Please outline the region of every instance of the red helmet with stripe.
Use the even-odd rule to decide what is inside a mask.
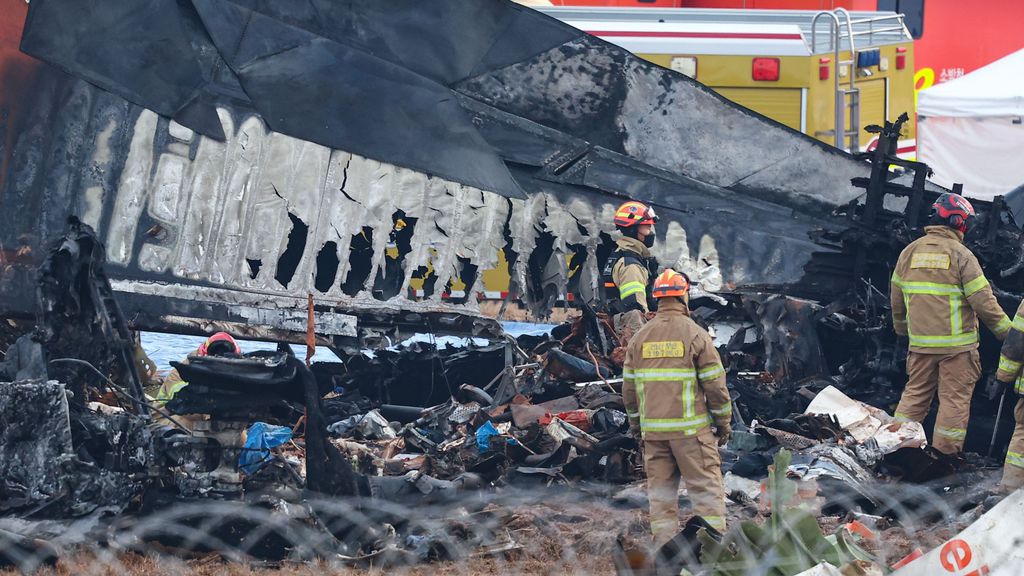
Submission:
[[[236,354],[241,354],[241,349],[233,337],[229,334],[225,332],[218,332],[213,335],[202,344],[200,346],[197,351],[197,355],[202,356],[206,356],[212,353],[216,355],[226,352],[232,352]]]
[[[973,207],[966,198],[954,193],[943,193],[932,206],[932,219],[940,222],[965,234],[967,232],[968,220],[976,215]]]
[[[674,297],[683,298],[687,297],[690,286],[690,281],[686,275],[671,269],[667,269],[655,279],[651,295],[655,298]]]
[[[652,225],[658,220],[653,208],[639,201],[628,201],[619,206],[615,212],[614,223],[617,227],[624,228],[629,228],[638,225]]]

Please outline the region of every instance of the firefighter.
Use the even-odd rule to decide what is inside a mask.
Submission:
[[[623,236],[616,241],[617,248],[607,260],[603,271],[604,293],[608,311],[614,315],[613,320],[616,330],[627,339],[639,330],[651,309],[649,297],[649,284],[657,272],[658,262],[648,251],[655,241],[654,225],[658,220],[653,208],[641,202],[630,201],[622,204],[615,212],[614,223],[617,229]]]
[[[932,206],[931,225],[925,227],[926,235],[908,245],[900,255],[891,279],[891,303],[894,328],[897,334],[908,339],[909,348],[906,365],[908,381],[895,414],[898,420],[922,422],[927,415],[937,389],[939,399],[939,408],[933,436],[933,445],[941,452],[951,454],[961,452],[964,443],[972,393],[981,372],[978,350],[978,317],[1002,341],[1010,327],[1010,321],[997,302],[977,259],[962,242],[975,209],[961,195],[945,193]]]
[[[1002,347],[996,378],[1001,385],[999,392],[1012,385],[1018,396],[1024,395],[1024,372],[1021,367],[1024,363],[1024,302],[1022,302],[1017,311]],[[1008,493],[1024,486],[1024,397],[1018,397],[1014,413],[1016,424],[1005,459],[1003,474],[1000,486]]]
[[[670,268],[661,274],[654,281],[652,296],[659,300],[656,316],[639,330],[627,348],[624,364],[623,398],[632,432],[640,432],[643,441],[644,463],[647,476],[651,528],[655,546],[660,547],[679,532],[678,493],[680,476],[684,481],[696,513],[719,531],[725,531],[725,506],[723,480],[717,446],[726,444],[731,433],[732,404],[725,382],[725,371],[710,335],[689,317],[688,304],[689,279]]]
[[[241,354],[241,349],[233,337],[225,332],[219,332],[214,334],[200,345],[194,354],[198,356],[218,356],[228,354]],[[161,386],[155,399],[155,403],[161,408],[179,392],[189,384],[183,380],[176,368],[172,370]],[[184,362],[188,362],[187,357]]]

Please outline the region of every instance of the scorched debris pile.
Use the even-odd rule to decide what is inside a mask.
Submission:
[[[408,522],[378,510],[385,501],[430,512],[430,505],[478,503],[518,487],[535,492],[557,486],[589,486],[588,492],[609,495],[640,479],[640,459],[620,398],[622,343],[604,313],[585,305],[576,319],[545,334],[454,342],[427,336],[387,348],[342,356],[343,362],[305,365],[284,344],[276,351],[190,359],[174,365],[190,384],[162,408],[146,401],[131,353],[130,334],[103,272],[103,248],[89,227],[72,218],[66,235],[54,244],[39,280],[37,329],[19,339],[6,354],[0,396],[5,425],[0,450],[6,460],[0,502],[7,519],[21,518],[20,537],[38,537],[45,519],[102,519],[113,513],[144,518],[192,501],[247,502],[279,513],[287,502],[308,504],[305,514],[285,513],[285,520],[314,530],[331,545],[304,551],[308,556],[347,561],[403,562],[452,557]],[[850,207],[840,216],[850,224],[840,235],[819,240],[835,244],[824,262],[812,257],[808,277],[834,278],[842,255],[846,264],[842,274],[859,274],[852,290],[838,294],[828,282],[796,284],[784,292],[752,288],[695,295],[692,316],[711,329],[728,370],[737,432],[723,454],[730,494],[730,524],[766,515],[755,503],[774,453],[783,447],[795,453],[786,469],[825,518],[863,519],[908,531],[939,519],[922,507],[930,496],[956,494],[968,521],[981,512],[993,460],[947,458],[926,447],[920,424],[895,424],[883,410],[897,401],[903,380],[902,359],[890,328],[885,279],[899,249],[914,235],[929,194],[920,187],[903,189],[883,180],[868,184],[867,203]],[[968,237],[1010,305],[1019,283],[1020,233],[997,200]],[[671,561],[695,564],[726,553],[716,541],[735,537],[707,531],[712,541],[688,527],[690,554]],[[354,503],[367,517],[359,531],[311,502],[324,497]],[[285,541],[268,536],[245,550],[255,557],[279,559],[299,553]],[[496,527],[485,534],[462,535],[462,544],[492,550],[511,545]],[[897,161],[886,153],[900,127],[891,124],[872,159],[876,167]],[[987,449],[992,419],[975,418],[968,440]],[[243,543],[246,522],[223,529]],[[906,196],[908,207],[896,212],[885,201]],[[182,545],[169,534],[149,535],[166,546]],[[637,504],[628,488],[615,498],[626,506]],[[978,400],[980,416],[993,414],[987,401]],[[37,553],[12,558],[48,559]]]
[[[54,548],[88,544],[122,551],[152,540],[169,550],[382,565],[519,549],[494,508],[504,493],[612,495],[617,506],[642,508],[639,449],[629,430],[620,391],[624,342],[594,299],[601,266],[614,247],[607,211],[627,197],[656,205],[663,219],[654,248],[663,265],[683,268],[702,289],[691,301],[692,318],[711,331],[728,373],[736,434],[723,453],[730,484],[729,532],[720,535],[691,523],[661,560],[689,566],[749,561],[738,551],[812,550],[786,564],[788,573],[824,562],[894,562],[855,537],[853,521],[913,534],[942,522],[970,522],[985,510],[986,457],[948,458],[922,446],[924,428],[893,423],[888,415],[903,386],[905,353],[892,331],[887,287],[899,251],[919,235],[938,190],[925,182],[928,166],[894,156],[903,118],[879,128],[875,150],[854,158],[729,103],[693,81],[519,6],[495,0],[404,1],[391,13],[374,1],[311,2],[296,11],[258,0],[221,0],[114,2],[92,7],[61,0],[33,0],[22,47],[65,71],[42,67],[22,106],[0,111],[3,210],[0,214],[0,342],[13,341],[0,366],[0,530],[4,559],[25,568],[53,558]],[[166,404],[150,402],[133,358],[132,329],[206,333],[223,329],[259,339],[300,341],[309,328],[343,360],[307,366],[283,343],[276,352],[191,358],[175,366],[189,385]],[[974,203],[979,215],[964,242],[979,258],[1005,311],[1015,310],[1024,292],[1023,235],[1001,199]],[[500,336],[474,306],[482,275],[501,260],[510,266],[509,300],[518,297],[537,315],[573,294],[578,316],[544,335]],[[998,458],[1004,452],[1012,419],[979,393],[974,400],[966,449]],[[784,475],[800,479],[798,496],[819,513],[816,523],[784,511],[794,497]],[[980,348],[986,372],[995,368],[996,342],[984,334]],[[444,347],[439,332],[490,337]],[[766,517],[772,529],[754,547],[737,533],[754,534]],[[190,528],[182,533],[155,524],[170,517]],[[631,564],[625,536],[616,562]]]

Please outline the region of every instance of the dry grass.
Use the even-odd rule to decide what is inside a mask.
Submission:
[[[633,542],[645,540],[649,529],[646,510],[617,505],[605,496],[578,493],[549,494],[542,490],[517,496],[518,500],[488,505],[486,512],[516,546],[514,550],[482,556],[477,550],[467,549],[464,558],[398,568],[350,567],[324,563],[282,563],[274,566],[229,562],[216,554],[187,558],[158,554],[154,545],[151,554],[126,553],[109,557],[92,551],[69,551],[53,566],[38,571],[43,575],[113,575],[147,576],[170,574],[253,576],[261,575],[290,576],[326,574],[371,576],[381,574],[429,574],[433,576],[461,576],[511,574],[615,574],[611,555],[620,534]],[[970,514],[952,520],[921,528],[920,532],[909,534],[900,527],[883,528],[873,541],[863,541],[862,545],[889,565],[918,548],[928,551],[959,532],[971,522]],[[759,515],[753,507],[730,506],[730,525]],[[825,533],[834,533],[842,518],[822,516],[818,521]],[[17,573],[12,571],[0,571],[0,576]]]
[[[617,535],[624,531],[642,535],[648,528],[642,511],[618,508],[603,502],[562,502],[519,505],[508,511],[503,527],[518,546],[515,550],[488,555],[478,555],[472,550],[466,558],[401,568],[346,567],[321,563],[284,563],[274,566],[228,562],[216,553],[190,559],[148,554],[123,553],[113,558],[87,551],[81,551],[62,556],[55,566],[42,568],[37,574],[47,576],[76,576],[83,575],[112,576],[142,576],[167,575],[228,576],[311,576],[320,574],[374,576],[380,574],[430,574],[434,576],[462,576],[480,574],[561,574],[580,573],[600,575],[614,575],[611,554]],[[15,571],[0,571],[0,576],[15,575]]]

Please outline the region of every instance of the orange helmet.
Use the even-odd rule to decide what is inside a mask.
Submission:
[[[655,298],[673,297],[684,298],[689,294],[690,282],[686,275],[671,269],[667,269],[655,279],[653,286],[652,295]]]
[[[213,335],[202,344],[200,346],[197,351],[197,355],[202,356],[206,356],[210,353],[210,349],[212,345],[218,342],[225,342],[232,348],[235,354],[241,354],[241,350],[237,343],[231,335],[225,332],[218,332]]]
[[[646,225],[653,224],[658,220],[653,208],[641,202],[635,201],[628,201],[619,206],[615,212],[614,223],[617,227],[628,228],[637,225]]]

